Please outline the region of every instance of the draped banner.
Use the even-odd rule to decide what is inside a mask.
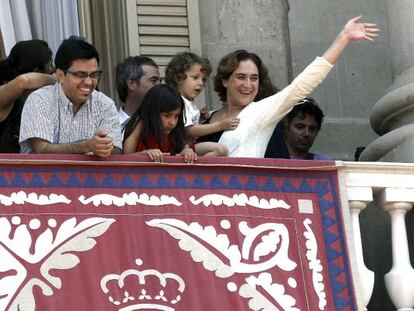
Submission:
[[[20,155],[11,160],[0,156],[0,310],[26,311],[31,310],[174,310],[193,311],[216,310],[222,311],[245,310],[357,310],[345,235],[334,162],[231,159],[200,159],[200,163],[193,165],[178,163],[179,159],[171,157],[166,164],[146,163],[142,157],[117,156],[105,161],[86,157],[60,157],[52,162],[49,158]]]

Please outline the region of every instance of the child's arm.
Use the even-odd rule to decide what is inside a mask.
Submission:
[[[137,147],[140,139],[142,126],[140,122],[135,125],[135,126],[133,130],[128,137],[124,140],[123,147],[123,153],[126,154],[137,153]]]
[[[192,163],[196,161],[197,159],[197,155],[192,148],[189,147],[189,145],[185,145],[183,149],[180,153],[184,158],[184,162],[187,163]]]
[[[185,129],[187,136],[194,137],[199,137],[222,131],[234,130],[238,126],[239,122],[239,118],[235,117],[230,117],[232,118],[227,118],[223,120],[208,124],[204,124],[192,125],[185,127]]]
[[[151,160],[155,162],[159,162],[162,163],[163,161],[163,154],[161,150],[157,149],[149,149],[137,152],[137,147],[140,140],[142,125],[141,127],[141,123],[138,123],[135,127],[131,133],[125,140],[123,146],[123,153],[126,154],[133,154],[148,155]]]

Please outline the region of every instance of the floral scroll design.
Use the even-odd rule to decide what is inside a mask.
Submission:
[[[33,287],[38,286],[44,295],[49,296],[53,295],[54,289],[60,289],[62,285],[61,279],[50,274],[52,269],[67,270],[79,265],[80,260],[76,253],[91,250],[97,243],[95,239],[105,233],[115,220],[113,219],[95,217],[86,219],[78,223],[75,217],[68,219],[61,224],[54,235],[51,229],[57,226],[56,220],[48,219],[48,228],[39,235],[37,239],[33,241],[28,228],[26,224],[21,224],[20,217],[14,216],[11,221],[5,217],[0,218],[0,306],[0,310],[17,311],[33,311],[37,308],[33,293]],[[24,265],[34,265],[38,271],[38,276],[32,277]],[[30,227],[38,227],[40,222],[38,219],[32,219],[29,224]],[[17,226],[12,234],[12,226]]]
[[[292,207],[283,200],[279,200],[274,198],[268,199],[260,198],[256,196],[248,196],[244,193],[239,194],[235,194],[231,197],[225,195],[217,194],[210,194],[202,196],[196,199],[196,196],[191,196],[189,199],[192,204],[197,205],[201,204],[206,207],[213,206],[219,206],[224,205],[229,207],[233,207],[238,206],[238,207],[249,206],[264,210],[277,209],[289,209]]]
[[[122,207],[126,205],[130,206],[140,204],[151,206],[157,206],[170,205],[181,206],[183,202],[179,202],[174,196],[163,195],[159,196],[154,195],[150,195],[146,193],[137,194],[136,192],[131,192],[129,193],[124,193],[122,197],[109,194],[97,194],[87,198],[83,195],[79,196],[78,200],[84,205],[87,205],[91,203],[96,207],[99,207],[100,205],[109,206],[113,206]]]
[[[303,224],[306,229],[304,233],[306,240],[306,249],[307,247],[306,257],[308,261],[309,268],[312,272],[312,279],[315,292],[319,299],[319,304],[318,306],[320,310],[325,310],[327,303],[325,288],[323,281],[323,273],[322,275],[323,267],[321,261],[318,257],[318,244],[314,233],[311,227],[312,221],[309,219],[304,219]]]
[[[33,192],[28,194],[22,190],[18,192],[14,192],[9,196],[7,196],[0,194],[0,204],[5,206],[20,205],[27,203],[30,203],[36,205],[50,205],[59,203],[66,204],[72,203],[65,195],[59,194],[54,194],[54,193],[47,195],[43,194],[37,195],[39,194]]]
[[[279,310],[276,305],[283,306],[283,310],[300,311],[295,306],[296,300],[286,292],[284,284],[278,284],[272,280],[272,276],[265,271],[276,267],[285,271],[293,271],[298,265],[290,259],[288,254],[289,246],[289,235],[287,227],[283,224],[265,223],[252,228],[248,226],[247,221],[241,221],[238,225],[238,229],[245,238],[240,249],[238,245],[231,244],[227,235],[217,233],[216,228],[212,226],[202,227],[197,221],[189,224],[177,219],[154,219],[146,222],[149,226],[163,229],[175,239],[178,240],[179,247],[190,254],[194,261],[202,263],[206,270],[214,272],[218,278],[228,278],[236,274],[246,275],[246,283],[239,288],[239,295],[249,299],[249,306],[251,310]],[[228,286],[229,291],[236,291],[238,286],[229,281]],[[223,228],[230,228],[229,221],[223,220],[221,224]],[[296,281],[290,277],[289,286],[296,287]],[[266,296],[270,296],[276,303],[270,301]],[[260,273],[258,277],[251,275],[253,273]],[[253,242],[261,240],[257,245]],[[262,295],[263,290],[268,294]]]

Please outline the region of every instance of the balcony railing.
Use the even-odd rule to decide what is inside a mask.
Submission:
[[[387,212],[390,218],[392,253],[392,268],[384,277],[386,291],[397,310],[413,310],[414,302],[414,270],[411,264],[405,218],[407,212],[412,209],[414,198],[414,165],[405,163],[337,162],[341,178],[341,187],[345,190],[343,203],[348,202],[351,219],[349,228],[352,232],[353,246],[355,253],[356,268],[357,272],[354,276],[354,281],[365,307],[370,301],[374,285],[374,278],[382,278],[382,275],[376,275],[365,266],[362,249],[369,249],[362,246],[359,214],[370,204]],[[381,243],[381,241],[374,241],[374,243]],[[387,230],[390,228],[381,228]]]
[[[414,200],[414,165],[401,163],[344,162],[298,161],[260,159],[203,158],[193,167],[196,173],[188,171],[178,158],[170,158],[165,165],[146,162],[144,157],[114,156],[107,161],[87,156],[54,156],[0,155],[0,170],[10,180],[14,178],[10,175],[13,169],[22,172],[28,166],[32,179],[36,172],[36,166],[42,168],[42,174],[52,176],[46,172],[51,167],[58,172],[61,167],[67,176],[74,166],[88,167],[88,174],[94,173],[94,168],[102,170],[96,174],[101,176],[108,167],[113,167],[109,171],[121,168],[122,174],[127,174],[131,168],[144,171],[148,174],[160,174],[159,168],[173,168],[174,174],[207,174],[210,170],[220,175],[220,170],[239,169],[240,175],[246,174],[246,185],[248,185],[254,169],[259,176],[271,179],[273,172],[283,171],[279,178],[286,176],[300,176],[301,170],[305,174],[323,172],[329,170],[337,173],[340,197],[346,234],[358,310],[365,310],[373,296],[374,283],[383,277],[387,293],[396,309],[401,311],[414,310],[414,270],[410,261],[409,243],[414,237],[408,237],[405,219],[407,211],[411,210]],[[392,267],[385,275],[369,270],[364,260],[364,251],[370,248],[362,243],[361,235],[360,214],[368,207],[376,209],[381,209],[389,215],[389,224],[390,237],[392,252],[389,256],[392,260]],[[17,182],[15,187],[11,181],[9,188],[17,189],[25,182]],[[309,214],[309,199],[303,207],[306,211],[303,214]],[[256,192],[252,183],[245,192]],[[220,192],[220,186],[212,181],[213,188]],[[4,210],[8,216],[13,215],[13,211],[9,208]],[[0,182],[5,186],[6,180],[0,175]],[[264,213],[261,217],[265,217],[267,212],[263,209],[256,213]],[[122,187],[127,188],[132,186],[117,187],[117,194]],[[244,189],[241,184],[234,189]],[[226,213],[233,213],[231,209],[227,208]],[[185,189],[191,189],[191,185],[185,185]],[[229,174],[227,181],[235,176]],[[373,241],[378,244],[385,241]],[[39,187],[45,187],[39,182]],[[117,179],[121,178],[118,172]],[[165,183],[172,178],[168,177]],[[0,284],[2,281],[0,272]]]

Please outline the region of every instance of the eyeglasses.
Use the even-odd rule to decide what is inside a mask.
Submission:
[[[92,80],[96,80],[96,81],[100,80],[101,77],[103,73],[101,70],[93,72],[88,74],[87,72],[79,71],[74,72],[72,71],[66,70],[62,71],[66,74],[68,73],[79,79],[84,80],[89,77]]]

